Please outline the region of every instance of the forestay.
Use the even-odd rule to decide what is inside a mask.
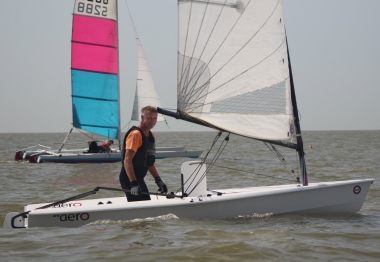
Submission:
[[[82,0],[76,0],[74,5],[72,39],[72,62],[71,66],[72,78],[72,98],[73,126],[89,132],[107,137],[118,139],[120,122],[119,117],[119,77],[118,54],[117,15],[117,0],[96,0],[92,1]]]
[[[294,141],[296,133],[294,122],[291,94],[288,54],[281,0],[220,0],[216,1],[200,0],[178,0],[179,19],[178,66],[178,110],[183,113],[226,131],[252,138],[276,141]]]

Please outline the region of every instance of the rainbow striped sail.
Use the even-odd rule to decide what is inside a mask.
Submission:
[[[120,117],[119,102],[119,82],[117,16],[117,0],[76,0],[73,14],[71,70],[72,76],[72,100],[73,126],[80,129],[96,134],[107,137],[117,139],[119,138]]]

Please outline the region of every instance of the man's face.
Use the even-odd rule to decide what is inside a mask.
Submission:
[[[146,127],[150,129],[149,130],[153,128],[156,124],[157,123],[157,119],[158,113],[151,112],[149,111],[145,111],[145,112],[141,117],[141,125]]]

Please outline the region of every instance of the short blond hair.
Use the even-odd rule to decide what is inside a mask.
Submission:
[[[141,109],[141,114],[145,115],[143,114],[147,111],[148,111],[152,113],[158,113],[157,108],[153,106],[146,106]]]

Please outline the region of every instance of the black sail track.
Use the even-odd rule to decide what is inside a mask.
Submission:
[[[298,109],[296,100],[296,96],[295,91],[291,64],[288,43],[287,39],[286,38],[287,46],[288,63],[289,69],[290,81],[291,97],[293,110],[294,122],[296,130],[298,149],[297,147],[298,156],[299,154],[300,167],[302,182],[303,185],[306,186],[308,185],[308,181],[306,167],[305,155],[303,145],[303,140],[301,135],[301,131],[299,117]]]

